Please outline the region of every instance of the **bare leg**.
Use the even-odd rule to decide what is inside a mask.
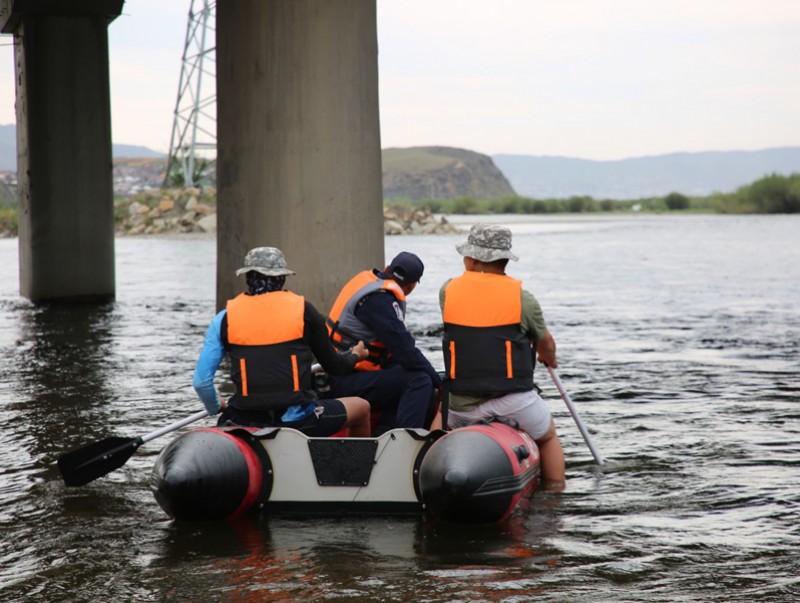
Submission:
[[[545,435],[536,441],[539,448],[541,458],[542,480],[542,485],[543,489],[553,491],[562,491],[565,487],[565,461],[562,447],[553,422],[551,419],[550,427]]]
[[[347,429],[347,437],[370,437],[370,408],[369,403],[365,399],[358,397],[343,397],[339,399],[345,407],[347,415],[345,426]]]
[[[431,423],[430,429],[428,430],[433,431],[437,429],[442,429],[442,417],[441,412],[442,411],[438,410]]]

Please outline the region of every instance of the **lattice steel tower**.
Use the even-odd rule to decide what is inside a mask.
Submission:
[[[176,104],[175,108],[168,163],[163,186],[202,186],[212,178],[216,160],[216,15],[216,1],[206,0],[191,0]]]

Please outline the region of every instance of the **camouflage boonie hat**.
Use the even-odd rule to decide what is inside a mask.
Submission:
[[[296,273],[288,268],[286,262],[283,252],[275,247],[258,247],[247,252],[244,262],[244,266],[236,271],[237,276],[251,271],[255,271],[267,276],[273,276],[294,275]]]
[[[487,263],[502,259],[509,259],[517,261],[518,257],[510,251],[511,247],[512,235],[509,229],[500,225],[476,224],[471,227],[467,242],[455,246],[457,250],[462,256],[473,258]]]

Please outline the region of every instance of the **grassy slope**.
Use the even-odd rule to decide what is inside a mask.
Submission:
[[[383,169],[386,171],[399,171],[411,173],[421,173],[442,168],[453,162],[455,158],[440,154],[435,154],[428,148],[390,148],[383,150],[382,157]]]

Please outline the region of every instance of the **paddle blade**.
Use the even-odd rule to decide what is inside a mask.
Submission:
[[[113,436],[63,454],[57,461],[58,467],[66,486],[80,486],[90,482],[122,466],[133,454],[143,442],[141,438],[125,438]]]

